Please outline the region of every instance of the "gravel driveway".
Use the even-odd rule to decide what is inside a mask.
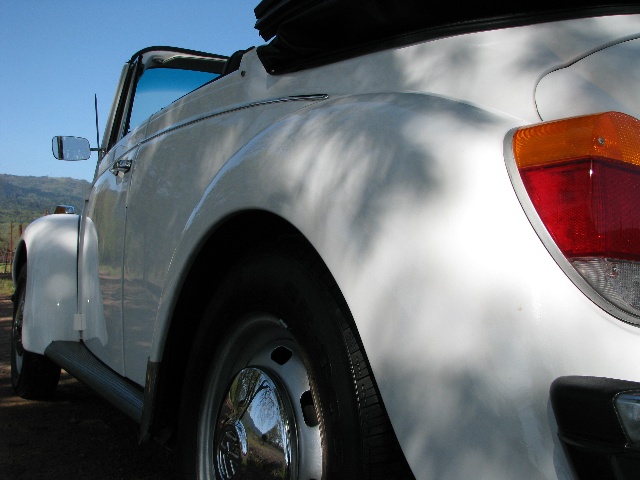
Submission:
[[[27,401],[15,396],[11,388],[10,359],[10,338],[12,305],[8,297],[0,295],[0,479],[13,480],[65,479],[120,480],[162,480],[171,478],[171,455],[156,443],[152,442],[142,445],[137,444],[137,425],[127,417],[98,397],[64,371],[55,396],[49,401]]]

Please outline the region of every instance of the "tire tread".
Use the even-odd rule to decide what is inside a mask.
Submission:
[[[322,260],[312,248],[300,240],[294,240],[298,247],[288,245],[281,249],[290,255],[297,256],[301,262],[306,263],[310,271],[320,279],[338,305],[335,315],[338,320],[344,343],[349,358],[360,416],[360,429],[362,437],[362,457],[365,468],[362,478],[369,480],[408,480],[415,479],[405,458],[387,414],[373,376],[360,339],[356,332],[356,328],[345,300],[337,284]]]

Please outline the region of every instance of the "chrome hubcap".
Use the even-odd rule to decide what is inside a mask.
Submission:
[[[309,381],[309,376],[300,347],[284,322],[271,315],[257,314],[244,319],[225,339],[222,348],[215,356],[204,387],[204,395],[200,410],[198,433],[198,479],[317,479],[322,477],[323,452],[320,429]],[[221,372],[234,372],[230,377]]]
[[[295,431],[291,424],[294,420],[291,411],[291,406],[286,404],[274,380],[265,372],[257,368],[246,368],[239,372],[231,384],[217,422],[216,458],[219,474],[225,480],[258,476],[262,478],[289,479],[291,474],[292,450],[292,435]]]

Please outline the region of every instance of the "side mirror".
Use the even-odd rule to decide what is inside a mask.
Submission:
[[[52,149],[54,157],[59,160],[72,161],[87,160],[91,155],[91,151],[89,142],[87,139],[79,137],[61,136],[55,136],[52,140]]]

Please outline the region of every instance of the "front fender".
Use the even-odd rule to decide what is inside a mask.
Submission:
[[[30,224],[25,231],[21,240],[17,257],[23,259],[26,251],[27,279],[22,338],[25,349],[29,351],[42,354],[47,346],[54,340],[79,341],[79,332],[73,329],[74,316],[77,311],[77,271],[79,215],[51,215],[38,219]],[[24,264],[16,264],[15,277],[19,275],[18,271]]]

